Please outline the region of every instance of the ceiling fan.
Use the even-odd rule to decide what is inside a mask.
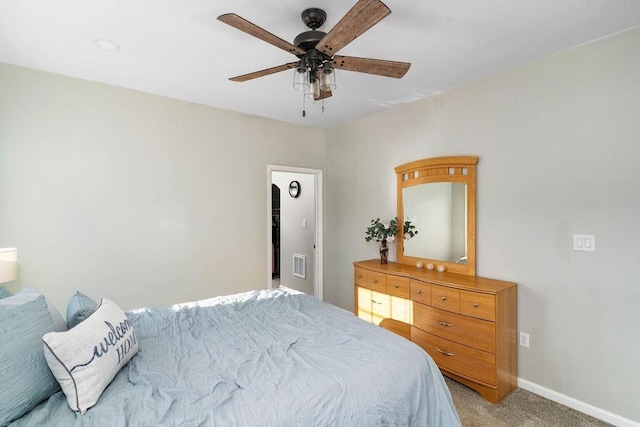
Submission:
[[[292,44],[233,13],[220,15],[217,19],[229,25],[297,56],[298,61],[230,78],[231,81],[242,82],[295,68],[293,87],[305,91],[305,97],[320,100],[330,97],[335,89],[335,69],[339,69],[388,77],[399,78],[403,77],[410,67],[411,63],[347,56],[341,56],[336,53],[391,13],[390,9],[379,0],[359,0],[328,33],[318,30],[326,21],[326,13],[321,8],[306,8],[301,15],[303,21],[310,30],[299,34]]]

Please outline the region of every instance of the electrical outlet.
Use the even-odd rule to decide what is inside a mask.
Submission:
[[[529,334],[522,332],[520,332],[520,341],[519,339],[520,346],[527,347],[525,348],[529,348]]]

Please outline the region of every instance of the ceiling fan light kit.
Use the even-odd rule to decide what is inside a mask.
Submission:
[[[302,20],[310,30],[299,34],[292,44],[263,29],[233,13],[219,15],[218,20],[297,56],[298,61],[230,78],[233,81],[242,82],[294,68],[293,88],[304,92],[304,98],[322,101],[331,96],[336,87],[335,68],[387,77],[400,78],[404,76],[410,67],[411,63],[336,55],[338,51],[354,40],[391,13],[390,9],[379,0],[359,0],[328,33],[317,30],[325,23],[326,15],[324,10],[317,8],[309,8],[304,10],[301,15]]]
[[[326,61],[323,65],[320,75],[320,89],[323,91],[332,91],[337,88],[336,83],[335,72],[332,61]]]
[[[305,65],[298,62],[298,66],[294,69],[294,75],[293,88],[297,90],[303,90],[303,91],[308,89],[310,85],[309,73]]]
[[[310,85],[306,88],[305,89],[304,94],[305,98],[312,99],[316,100],[315,99],[319,98],[320,94],[320,86],[319,81],[316,76],[310,76]]]

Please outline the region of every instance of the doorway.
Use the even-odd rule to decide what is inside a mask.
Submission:
[[[313,295],[322,300],[323,296],[322,216],[322,170],[284,166],[268,165],[268,269],[268,289],[281,285]]]
[[[279,286],[280,280],[280,204],[281,190],[276,184],[272,183],[272,190],[271,195],[272,205],[271,209],[272,221],[271,230],[272,240],[271,244],[272,250],[272,271],[271,275],[272,279],[272,287],[276,287]]]

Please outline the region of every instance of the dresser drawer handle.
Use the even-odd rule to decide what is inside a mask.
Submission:
[[[357,276],[359,279],[363,277],[362,275],[359,275]]]
[[[373,282],[375,284],[379,283],[378,282],[378,279],[374,279]]]
[[[446,296],[442,296],[441,299],[443,301],[447,300],[446,299]]]
[[[395,284],[394,286],[397,290],[400,286],[399,284]]]
[[[442,326],[449,327],[453,327],[453,325],[449,323],[442,321],[437,321],[438,324]]]
[[[454,356],[454,354],[449,352],[444,351],[438,348],[436,348],[438,352],[446,356],[450,357]]]
[[[476,309],[478,307],[478,303],[474,303],[473,305]]]
[[[378,302],[373,299],[372,300],[371,299],[372,303],[380,305],[381,303],[382,305],[382,302]]]
[[[422,292],[422,290],[417,290],[417,294],[421,294]]]

